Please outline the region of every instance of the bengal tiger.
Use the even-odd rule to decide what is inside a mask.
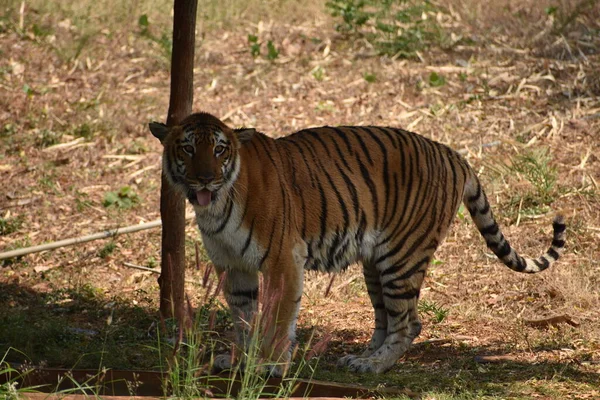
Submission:
[[[281,293],[270,316],[272,323],[265,335],[263,353],[276,364],[271,373],[282,375],[290,359],[290,345],[295,339],[296,323],[303,292],[303,270],[336,272],[360,261],[374,311],[375,327],[368,348],[361,355],[345,355],[338,362],[352,371],[381,373],[391,369],[421,331],[417,303],[426,270],[463,202],[490,250],[509,268],[517,272],[536,273],[544,270],[557,260],[565,244],[565,224],[562,216],[554,217],[552,246],[538,259],[522,258],[510,245],[501,232],[477,175],[461,155],[447,146],[403,129],[373,126],[322,127],[306,129],[276,140],[251,128],[232,129],[209,113],[194,113],[172,127],[153,121],[148,127],[164,146],[163,171],[170,183],[184,194],[193,206],[205,248],[218,272],[225,272],[224,295],[231,311],[238,345],[245,346],[250,321],[257,311],[260,271],[271,289]],[[231,359],[227,354],[214,359],[216,369],[230,368]]]

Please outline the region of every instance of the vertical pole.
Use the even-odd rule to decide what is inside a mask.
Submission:
[[[163,174],[161,182],[161,191],[160,210],[162,222],[162,243],[161,274],[158,280],[160,288],[160,311],[163,317],[168,318],[174,317],[180,321],[184,321],[185,238],[185,198],[177,191],[173,190]],[[167,126],[175,125],[191,113],[193,101],[193,77],[197,0],[174,0],[173,43],[171,65],[171,76],[170,99],[167,120]]]

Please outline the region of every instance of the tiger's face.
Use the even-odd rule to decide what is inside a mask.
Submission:
[[[150,124],[150,131],[160,140],[164,147],[163,162],[163,171],[171,183],[182,191],[193,206],[208,207],[216,202],[219,197],[233,184],[239,172],[240,165],[238,152],[242,143],[250,138],[254,130],[248,129],[232,130],[220,121],[208,114],[193,114],[182,121],[180,125],[169,127],[163,124],[154,122]]]

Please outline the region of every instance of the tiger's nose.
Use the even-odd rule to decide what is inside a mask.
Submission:
[[[206,173],[201,173],[197,175],[197,178],[199,182],[206,185],[213,181],[215,177],[214,173],[210,172]]]

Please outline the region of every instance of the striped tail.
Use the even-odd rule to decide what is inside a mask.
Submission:
[[[558,259],[565,245],[565,236],[566,226],[564,222],[564,218],[560,215],[556,216],[553,222],[553,238],[551,246],[546,253],[536,259],[525,258],[519,255],[510,245],[502,233],[494,217],[489,203],[478,178],[472,173],[466,186],[463,198],[464,203],[468,210],[479,231],[484,238],[489,249],[507,266],[514,271],[528,273],[536,273],[546,269]]]

